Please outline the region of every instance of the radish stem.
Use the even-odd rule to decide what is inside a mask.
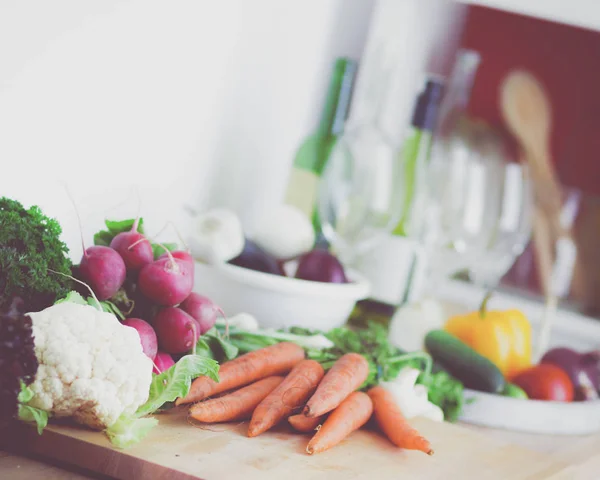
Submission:
[[[47,270],[50,271],[50,272],[64,276],[70,279],[83,285],[90,291],[91,295],[95,301],[96,303],[97,308],[99,311],[103,311],[102,307],[91,287],[84,282],[70,275],[50,269]]]
[[[87,254],[84,242],[82,224],[78,209],[74,200],[68,188],[67,184],[63,181],[63,185],[65,189],[66,193],[70,200],[74,208],[80,232],[80,237],[84,256],[87,256]],[[59,271],[54,273],[60,273]]]
[[[168,226],[172,226],[184,248],[189,254],[190,250],[179,231],[178,230],[174,222],[172,221],[167,221],[165,225],[152,237],[152,239],[156,239],[159,235],[165,231]]]
[[[172,266],[173,270],[175,270],[177,272],[180,270],[179,266],[175,260],[169,249],[168,249],[163,245],[159,243],[157,243],[157,245],[164,249],[167,254]]]
[[[128,247],[128,250],[130,250],[138,244],[144,241],[149,241],[147,237],[145,236],[142,237],[144,238],[141,238],[133,243]]]
[[[223,310],[219,307],[215,305],[213,307],[216,312],[221,315],[225,322],[225,337],[228,341],[229,337],[229,323],[228,319]]]
[[[161,371],[154,361],[155,360],[151,360],[153,365],[157,372],[162,373]]]
[[[196,355],[197,333],[197,327],[195,321],[191,324],[193,335],[194,340],[192,350],[192,355]]]

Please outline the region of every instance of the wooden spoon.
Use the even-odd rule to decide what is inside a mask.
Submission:
[[[555,246],[559,238],[572,235],[561,226],[560,215],[562,207],[562,189],[551,161],[550,142],[552,111],[549,99],[541,84],[527,71],[512,71],[502,82],[500,96],[500,108],[507,126],[520,143],[524,159],[529,165],[534,187],[535,205],[533,223],[533,233],[536,257],[540,272],[541,281],[546,300],[546,305],[542,326],[536,347],[536,357],[539,358],[547,348],[551,329],[555,317],[558,302],[557,293],[553,285],[556,255]]]
[[[559,233],[561,229],[559,219],[562,202],[561,187],[551,161],[550,144],[550,138],[552,123],[552,111],[549,99],[543,87],[531,73],[517,70],[509,73],[501,85],[500,102],[501,110],[506,123],[511,132],[519,141],[525,157],[528,161],[535,186],[535,192],[536,202],[551,219],[554,233]]]

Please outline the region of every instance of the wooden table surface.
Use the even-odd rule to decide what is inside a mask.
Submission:
[[[600,434],[576,437],[570,436],[543,436],[491,429],[462,424],[463,426],[473,430],[528,449],[551,454],[554,459],[562,461],[567,467],[550,475],[547,480],[596,480],[600,478]],[[73,480],[100,479],[104,480],[108,478],[97,474],[29,455],[26,451],[12,452],[0,449],[0,478],[13,480],[42,478],[50,480],[59,479]]]

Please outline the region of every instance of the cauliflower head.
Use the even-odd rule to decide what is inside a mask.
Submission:
[[[35,380],[31,386],[34,396],[29,405],[45,410],[57,417],[73,417],[77,422],[99,430],[109,427],[123,414],[132,414],[148,399],[153,367],[152,361],[143,353],[140,338],[135,329],[122,325],[113,314],[101,311],[91,306],[65,302],[51,306],[42,311],[29,314],[32,320],[35,350],[39,363],[39,367]]]

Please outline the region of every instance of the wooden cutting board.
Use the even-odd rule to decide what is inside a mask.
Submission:
[[[430,457],[420,452],[399,450],[377,432],[368,430],[356,432],[344,442],[328,452],[313,456],[304,453],[309,436],[293,433],[284,425],[253,439],[246,438],[247,423],[220,425],[200,428],[187,423],[185,409],[159,415],[160,423],[140,444],[126,450],[119,450],[112,447],[104,435],[75,426],[59,425],[49,426],[41,437],[32,427],[24,426],[15,439],[25,442],[26,450],[54,459],[117,478],[130,480],[145,479],[185,480],[190,479],[224,479],[264,480],[284,478],[288,480],[335,479],[406,478],[421,480],[440,480],[474,478],[481,480],[537,480],[545,479],[566,467],[566,463],[554,459],[548,455],[523,448],[481,434],[460,426],[419,419],[413,423],[432,443],[436,453]]]

